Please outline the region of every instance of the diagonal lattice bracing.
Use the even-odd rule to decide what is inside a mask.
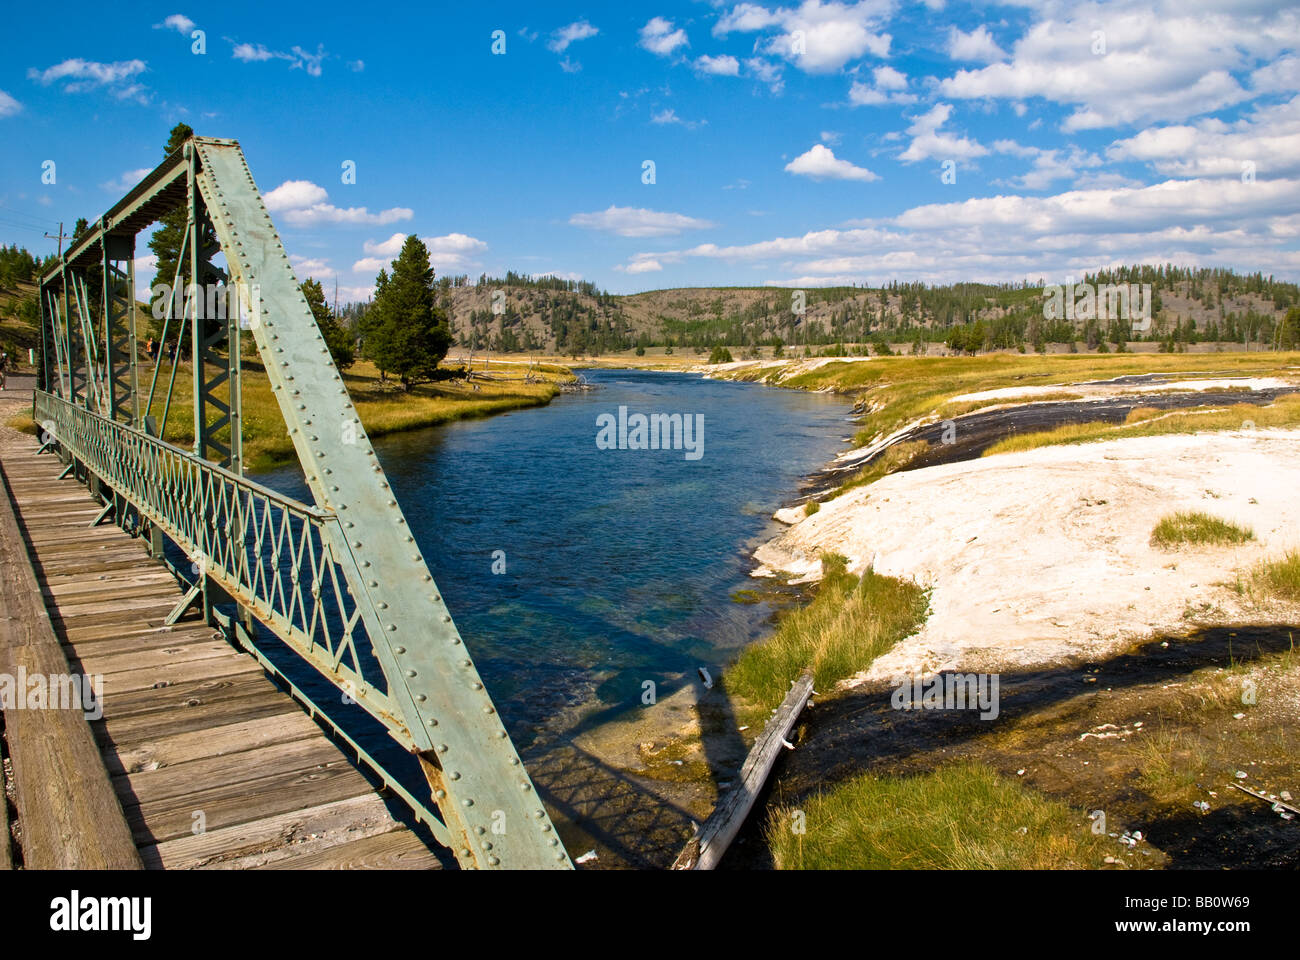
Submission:
[[[394,738],[418,756],[441,821],[430,825],[466,867],[567,868],[572,864],[497,713],[392,491],[303,295],[237,142],[194,137],[156,169],[72,246],[57,269],[42,279],[43,330],[51,393],[37,392],[35,416],[53,426],[60,446],[102,484],[129,503],[143,525],[172,539],[197,562],[204,612],[267,663],[257,646],[260,629],[279,639],[388,728]],[[181,334],[191,337],[196,448],[190,453],[149,434],[134,368],[121,377],[114,360],[137,363],[130,342],[106,323],[102,347],[89,332],[78,341],[68,300],[85,286],[71,278],[92,263],[104,272],[104,317],[111,316],[110,287],[121,290],[118,237],[130,236],[179,204],[189,211],[184,251],[198,285],[181,314]],[[241,328],[246,330],[261,359],[315,503],[309,507],[241,477],[239,402]],[[202,284],[218,280],[238,293],[240,308],[221,319],[203,313]],[[135,382],[129,402],[140,403],[138,422],[124,422],[118,384]],[[229,274],[222,277],[210,264],[219,249]],[[228,598],[240,615],[228,618],[217,608]],[[419,816],[426,812],[419,798],[407,798]],[[104,357],[102,386],[95,357]]]

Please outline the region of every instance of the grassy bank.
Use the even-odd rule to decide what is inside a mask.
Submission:
[[[1088,423],[1066,425],[1050,430],[1019,434],[1007,437],[987,449],[982,456],[991,456],[1048,446],[1137,437],[1257,428],[1300,426],[1300,395],[1287,395],[1279,398],[1271,405],[1236,404],[1230,407],[1196,407],[1171,412],[1138,407],[1130,412],[1124,424]]]
[[[1047,393],[1043,399],[1070,397],[1069,384],[1146,373],[1220,374],[1226,376],[1259,376],[1291,372],[1300,364],[1300,352],[1278,353],[1057,355],[1053,356],[994,354],[975,357],[886,357],[857,362],[833,361],[803,373],[788,374],[787,368],[743,368],[717,376],[738,380],[767,382],[789,388],[861,394],[868,408],[854,439],[861,446],[891,434],[907,424],[925,418],[959,415],[999,401],[974,401],[945,408],[950,399],[966,394],[1011,387],[1062,385],[1063,391]]]
[[[838,682],[868,667],[879,656],[917,629],[926,616],[928,597],[916,584],[866,571],[859,577],[848,573],[844,557],[830,556],[823,559],[823,576],[814,599],[808,605],[784,613],[773,636],[747,647],[724,677],[724,687],[743,723],[763,723],[771,710],[780,704],[795,679],[810,665],[814,672],[814,689],[829,696]]]
[[[1084,814],[1004,778],[985,765],[963,763],[918,776],[895,778],[857,777],[803,802],[799,809],[781,805],[770,811],[765,834],[778,869],[1059,869],[1100,867],[1113,844],[1092,832]]]
[[[493,364],[490,376],[497,379],[449,379],[416,386],[408,393],[391,380],[382,382],[374,365],[362,360],[346,372],[343,378],[369,436],[373,437],[521,408],[547,404],[559,391],[560,384],[575,380],[573,372],[555,365]],[[243,370],[242,402],[245,467],[251,471],[264,470],[293,461],[295,453],[269,381],[260,365],[245,362]],[[191,367],[183,364],[178,371],[164,438],[185,448],[194,442]],[[161,425],[169,368],[161,370],[152,412]],[[147,363],[142,373],[142,391],[147,397],[152,369]],[[19,417],[9,424],[20,429],[35,430],[29,418]],[[535,378],[530,382],[522,379],[528,372]],[[229,395],[218,391],[223,399]]]

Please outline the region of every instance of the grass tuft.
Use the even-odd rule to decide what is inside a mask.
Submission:
[[[1150,540],[1152,546],[1163,549],[1173,549],[1184,544],[1199,545],[1226,545],[1241,544],[1255,539],[1253,531],[1199,511],[1183,511],[1167,515],[1160,520],[1153,529]]]
[[[795,833],[796,809],[786,806],[774,808],[766,826],[767,839],[778,869],[1052,869],[1101,867],[1114,842],[1092,833],[1083,814],[1003,777],[985,765],[963,763],[915,777],[898,778],[856,777],[801,803],[805,833]]]
[[[794,680],[810,665],[814,670],[814,688],[828,695],[838,682],[869,666],[872,661],[917,629],[927,613],[928,599],[924,590],[912,583],[866,571],[860,578],[847,572],[847,559],[836,554],[823,557],[823,579],[812,602],[782,615],[775,634],[746,648],[725,675],[726,693],[740,701],[736,711],[749,720],[765,721],[767,713],[781,703]]]
[[[1288,551],[1282,558],[1263,563],[1256,571],[1255,580],[1257,584],[1269,593],[1291,602],[1300,602],[1300,551]]]

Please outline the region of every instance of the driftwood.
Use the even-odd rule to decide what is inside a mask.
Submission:
[[[1256,791],[1240,785],[1234,782],[1229,782],[1230,786],[1259,799],[1296,814],[1300,814],[1300,809],[1281,800]]]
[[[679,855],[673,865],[673,870],[705,870],[715,868],[739,831],[762,789],[782,747],[788,744],[788,735],[813,692],[813,679],[810,671],[805,671],[792,687],[753,745],[739,775],[739,782],[719,802],[709,817]]]

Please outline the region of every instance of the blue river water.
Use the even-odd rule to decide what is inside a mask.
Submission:
[[[394,435],[376,440],[376,450],[447,604],[509,731],[546,797],[547,783],[534,767],[535,759],[567,742],[581,725],[600,722],[638,704],[646,680],[655,680],[661,697],[694,678],[701,665],[716,675],[742,646],[770,630],[771,607],[734,602],[732,592],[753,587],[751,551],[776,531],[770,515],[797,492],[801,481],[840,451],[851,429],[843,398],[659,372],[599,370],[585,374],[594,389],[557,396],[550,405]],[[596,443],[600,415],[618,416],[622,406],[626,415],[661,413],[703,418],[699,459],[685,449],[603,449]],[[296,496],[307,496],[297,468],[261,475],[257,480]]]

